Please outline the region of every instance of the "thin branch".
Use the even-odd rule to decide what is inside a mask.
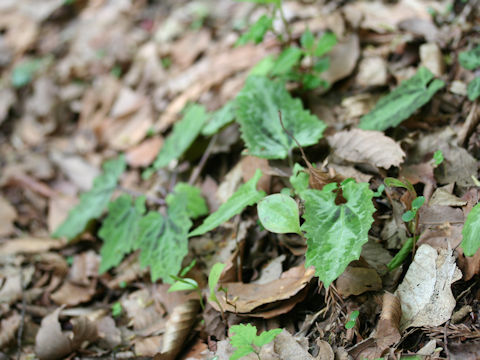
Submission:
[[[215,134],[211,139],[206,149],[201,158],[199,163],[195,168],[192,173],[189,180],[189,185],[193,185],[196,181],[202,170],[212,151],[216,141],[218,134]]]

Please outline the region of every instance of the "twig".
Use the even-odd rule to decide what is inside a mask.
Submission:
[[[299,147],[300,151],[301,151],[302,157],[307,165],[308,168],[310,169],[314,169],[312,164],[311,164],[307,158],[301,145],[289,130],[287,130],[283,123],[281,110],[278,110],[279,120],[282,128],[289,137],[296,143],[297,147]]]
[[[197,166],[193,170],[191,175],[189,181],[188,180],[189,185],[193,185],[196,181],[202,170],[212,151],[216,141],[218,134],[215,134],[211,139]]]

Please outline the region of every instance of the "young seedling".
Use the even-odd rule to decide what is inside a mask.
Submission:
[[[238,325],[231,326],[229,331],[230,337],[230,344],[237,350],[230,356],[229,360],[237,360],[251,353],[255,353],[258,359],[261,360],[260,355],[260,348],[265,345],[274,340],[277,335],[282,332],[282,329],[274,329],[262,332],[260,335],[257,335],[257,328],[249,324],[242,324]]]
[[[443,152],[440,150],[438,150],[434,153],[433,158],[433,163],[434,167],[438,167],[444,160]]]
[[[221,263],[216,263],[212,268],[209,274],[208,283],[210,292],[209,296],[209,300],[215,302],[219,307],[221,313],[222,319],[226,320],[225,319],[223,308],[216,295],[215,291],[216,289],[222,272],[225,267],[225,264]],[[222,288],[218,289],[221,290],[226,291],[226,290]]]
[[[359,312],[360,311],[356,310],[352,312],[349,317],[349,321],[345,324],[345,328],[348,329],[352,329],[355,325],[357,319],[359,315]]]

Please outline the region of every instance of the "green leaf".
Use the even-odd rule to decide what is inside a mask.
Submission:
[[[328,82],[321,78],[313,74],[307,73],[302,75],[301,80],[304,89],[307,90],[312,90],[318,88],[319,86],[323,86],[324,88],[328,88]]]
[[[412,209],[414,210],[418,210],[423,205],[425,201],[425,197],[421,196],[419,196],[413,200],[412,203]]]
[[[388,270],[391,271],[400,266],[404,261],[408,255],[411,251],[413,247],[414,242],[414,238],[412,237],[413,238],[408,238],[400,250],[394,257],[387,265]]]
[[[51,60],[48,56],[44,58],[30,59],[23,61],[16,65],[12,72],[11,79],[12,85],[17,88],[24,86],[31,82],[36,73],[40,71],[42,68],[46,67]]]
[[[261,60],[250,70],[249,75],[250,76],[267,76],[271,71],[275,65],[275,59],[273,55],[268,55]]]
[[[315,40],[314,36],[308,27],[307,28],[303,33],[301,36],[300,41],[301,46],[306,50],[309,52],[312,52],[315,44]]]
[[[402,220],[405,222],[409,222],[413,220],[415,216],[416,213],[414,211],[410,210],[407,210],[402,216]]]
[[[235,44],[235,46],[245,45],[249,42],[253,42],[254,44],[258,44],[263,41],[263,39],[267,31],[272,28],[273,19],[266,15],[262,15],[255,23],[251,25],[247,32],[246,32],[239,38]]]
[[[189,237],[201,235],[217,227],[234,216],[242,212],[245,207],[255,204],[265,196],[265,192],[256,190],[256,185],[262,174],[261,170],[257,169],[256,173],[251,179],[241,186],[238,189],[225,203],[221,205],[217,211],[209,215],[200,226],[189,234]]]
[[[252,345],[260,347],[272,341],[283,329],[274,329],[264,332],[258,336],[256,335],[257,331],[256,327],[249,324],[232,325],[229,332],[230,336],[230,344],[236,349],[230,358],[230,360],[236,360],[255,351]]]
[[[293,168],[292,174],[289,179],[290,182],[295,191],[295,193],[299,195],[304,190],[308,189],[309,183],[309,175],[301,165],[297,163],[296,162]]]
[[[107,161],[103,166],[104,173],[95,178],[92,189],[84,193],[80,197],[80,201],[69,213],[67,218],[56,230],[53,234],[54,237],[65,237],[69,240],[73,239],[82,232],[83,232],[90,220],[100,217],[107,206],[112,195],[117,185],[118,180],[125,170],[126,163],[123,155],[115,159]]]
[[[99,272],[101,274],[118,265],[122,261],[123,257],[134,249],[134,243],[139,231],[138,224],[141,217],[146,210],[145,205],[145,196],[138,197],[132,206],[132,200],[130,195],[124,194],[119,197],[108,205],[109,212],[100,229],[98,234],[104,242],[100,252],[101,256],[101,262]]]
[[[476,99],[480,96],[480,76],[476,76],[472,81],[470,81],[467,87],[467,94],[470,101],[474,101]]]
[[[210,292],[209,298],[213,301],[217,301],[217,298],[215,293],[216,287],[220,278],[222,272],[226,265],[222,263],[216,263],[212,268],[210,271],[208,279],[208,283]]]
[[[171,206],[174,201],[179,201],[179,197],[185,197],[186,202],[187,206],[186,210],[188,215],[191,219],[195,219],[201,216],[207,215],[209,211],[205,200],[201,194],[201,190],[194,186],[190,185],[186,183],[180,182],[175,187],[172,193],[167,196],[166,201],[167,205]]]
[[[181,268],[182,260],[188,252],[188,231],[192,224],[188,216],[185,201],[175,201],[168,208],[166,218],[156,212],[150,212],[140,220],[139,225],[140,230],[137,241],[135,245],[135,249],[141,249],[139,260],[142,268],[149,266],[152,281],[156,281],[160,278],[165,282],[171,283],[171,274],[177,275]]]
[[[443,88],[445,84],[442,80],[436,79],[432,80],[434,76],[427,68],[421,67],[414,76],[409,79],[404,81],[395,89],[389,94],[380,99],[372,111],[362,117],[360,123],[360,128],[366,130],[377,130],[382,131],[390,127],[395,127],[403,121],[408,118],[419,108],[426,104],[439,89]]]
[[[300,59],[303,54],[302,50],[296,47],[289,47],[282,51],[276,60],[271,72],[272,76],[277,76],[284,75],[290,72],[295,65],[297,65]]]
[[[350,314],[350,320],[345,324],[345,328],[348,329],[354,328],[356,320],[357,319],[359,315],[359,311],[357,309]]]
[[[123,311],[122,304],[118,301],[111,306],[112,316],[115,318],[119,317],[122,313]]]
[[[282,83],[272,81],[264,77],[250,76],[247,80],[245,86],[236,98],[237,106],[237,120],[241,126],[242,137],[247,145],[249,155],[270,159],[284,159],[290,150],[297,146],[294,142],[285,132],[280,125],[278,110],[282,112],[282,119],[286,128],[297,140],[303,146],[313,145],[320,139],[325,128],[325,124],[308,111],[303,109],[300,99],[292,98]]]
[[[254,339],[254,345],[258,347],[261,347],[269,343],[274,340],[275,337],[282,332],[282,329],[272,329],[268,331],[264,331],[258,336]]]
[[[233,101],[229,101],[221,108],[215,112],[213,114],[210,120],[207,122],[202,130],[202,135],[206,136],[210,136],[218,132],[223,127],[231,122],[235,119],[235,108],[234,110],[235,102]]]
[[[249,324],[240,324],[231,326],[229,331],[230,339],[230,343],[232,347],[236,348],[234,353],[230,356],[230,360],[236,360],[255,351],[252,345],[257,333],[257,328]]]
[[[179,278],[176,282],[171,285],[167,292],[186,291],[190,291],[197,290],[199,287],[198,283],[193,279],[187,278],[182,278],[184,279]]]
[[[200,132],[208,117],[205,109],[202,105],[194,104],[189,106],[188,106],[182,119],[174,125],[172,132],[167,138],[152,167],[148,169],[142,174],[143,178],[148,178],[154,171],[166,166],[173,160],[178,158],[189,148]]]
[[[266,197],[260,201],[257,207],[259,218],[264,228],[271,232],[278,233],[295,233],[302,234],[300,227],[299,214],[298,206],[295,200],[289,196],[281,194],[274,194]]]
[[[480,67],[480,45],[475,48],[471,50],[463,52],[460,53],[458,58],[460,63],[462,67],[469,70],[473,70],[479,67]]]
[[[437,150],[434,154],[433,157],[435,166],[439,166],[444,160],[443,152],[441,150]]]
[[[326,32],[319,40],[319,41],[315,50],[315,54],[317,57],[321,57],[327,53],[337,44],[337,40],[335,34],[330,32]]]
[[[399,187],[403,188],[408,189],[408,187],[406,184],[399,180],[395,178],[388,177],[384,179],[384,181],[385,185],[389,187]]]
[[[338,205],[334,204],[337,194],[333,191],[338,186],[334,183],[326,185],[321,191],[312,189],[304,190],[300,196],[305,200],[304,223],[301,228],[306,232],[307,242],[306,267],[314,266],[317,274],[326,287],[340,275],[351,261],[359,259],[362,245],[368,241],[368,232],[373,221],[372,215],[375,211],[372,201],[373,193],[369,188],[368,183],[347,182],[342,185],[343,196],[348,202]]]
[[[463,238],[461,244],[461,246],[466,256],[473,256],[477,251],[480,247],[480,236],[477,235],[480,233],[480,203],[477,203],[472,209],[468,215],[465,222],[462,232]]]

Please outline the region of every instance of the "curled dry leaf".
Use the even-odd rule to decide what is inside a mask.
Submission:
[[[95,325],[85,317],[81,317],[72,321],[73,328],[73,332],[62,332],[61,326],[58,319],[59,314],[62,308],[57,308],[54,312],[48,315],[42,320],[41,325],[36,337],[35,344],[35,352],[40,360],[53,360],[62,358],[75,351],[81,346],[84,341],[94,341],[97,337],[97,330]]]
[[[66,243],[64,240],[60,239],[45,238],[29,237],[22,237],[24,238],[11,239],[4,243],[0,245],[0,255],[13,255],[21,253],[26,254],[35,254],[44,252],[53,249],[59,249],[63,247]]]
[[[349,131],[342,131],[335,134],[327,139],[330,145],[334,149],[335,154],[347,161],[355,163],[367,163],[374,166],[388,169],[392,166],[399,166],[403,161],[405,154],[399,145],[392,139],[386,136],[382,132],[376,131],[370,131],[358,129],[353,129]]]
[[[5,282],[0,290],[0,304],[12,304],[18,300],[22,298],[22,287],[25,288],[30,282],[36,269],[32,266],[22,269],[9,267],[2,269],[1,276],[6,278]]]
[[[0,348],[5,349],[10,342],[14,339],[17,333],[17,330],[20,325],[21,320],[21,316],[15,311],[13,314],[3,319],[0,324]]]
[[[86,302],[90,301],[95,293],[96,285],[96,280],[92,280],[87,286],[78,285],[68,280],[63,283],[61,287],[51,295],[51,299],[58,305],[63,305],[74,306]]]
[[[374,291],[382,289],[382,280],[374,268],[360,267],[349,265],[336,281],[336,287],[338,292],[345,298],[351,295],[358,295],[368,291]]]
[[[7,200],[0,196],[0,237],[6,236],[12,234],[14,230],[13,223],[17,217],[17,213],[15,209]]]
[[[281,278],[264,284],[246,283],[234,282],[221,284],[222,287],[227,289],[228,300],[223,292],[217,291],[216,295],[223,309],[228,312],[249,314],[253,316],[254,311],[261,306],[278,302],[281,306],[283,301],[288,300],[300,293],[314,276],[314,268],[305,269],[304,265],[302,264],[283,273]],[[269,312],[261,313],[262,317],[269,318],[279,314],[273,310]],[[304,297],[300,297],[293,300],[297,301],[286,308],[285,312],[289,311],[296,303]],[[214,302],[210,302],[215,309],[219,311],[218,305]],[[260,313],[256,314],[260,316]]]
[[[330,65],[326,71],[320,76],[330,84],[342,79],[351,74],[355,67],[360,54],[359,36],[355,34],[350,34],[340,41],[327,55],[330,61]]]
[[[383,351],[400,340],[401,338],[401,334],[399,328],[401,316],[402,314],[400,301],[398,297],[390,293],[386,292],[383,296],[382,301],[383,301],[381,314],[380,315],[380,319],[377,325],[375,336],[377,346]]]
[[[413,262],[410,266],[403,281],[399,286],[396,293],[401,302],[402,313],[401,328],[425,326],[438,326],[449,320],[455,305],[455,300],[452,294],[451,288],[451,284],[461,278],[462,274],[455,264],[455,259],[452,254],[452,250],[439,249],[438,252],[431,246],[424,244],[417,251]]]

